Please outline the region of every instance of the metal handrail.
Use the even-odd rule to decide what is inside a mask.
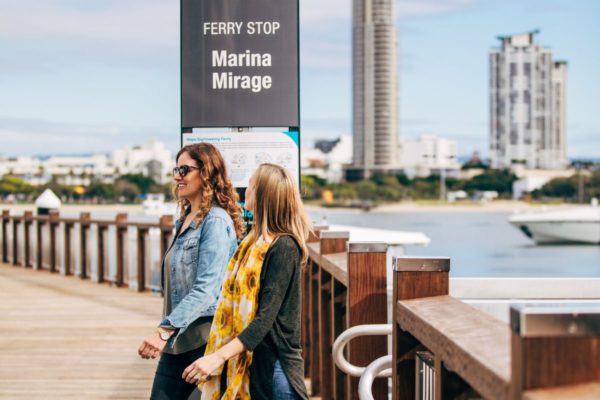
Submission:
[[[388,378],[392,376],[392,355],[387,355],[377,359],[369,364],[365,369],[359,381],[358,394],[360,400],[374,400],[372,392],[372,386],[376,377],[384,377]]]
[[[392,324],[367,324],[365,325],[358,325],[350,328],[341,333],[336,339],[333,345],[332,355],[335,363],[343,372],[351,376],[358,377],[365,373],[366,367],[359,367],[352,364],[345,359],[343,351],[346,345],[354,338],[362,336],[370,336],[391,335],[393,326]],[[377,377],[385,377],[385,375],[380,373]]]

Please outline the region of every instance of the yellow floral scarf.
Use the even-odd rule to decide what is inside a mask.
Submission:
[[[249,234],[241,243],[228,265],[221,292],[206,348],[205,355],[211,354],[234,339],[251,323],[255,316],[258,308],[258,294],[260,286],[260,276],[265,255],[271,245],[260,238],[253,245]],[[249,367],[252,362],[252,352],[245,351],[227,361],[227,390],[222,394],[220,390],[222,367],[212,373],[212,377],[209,381],[202,383],[198,386],[202,393],[202,399],[217,400],[249,399]]]

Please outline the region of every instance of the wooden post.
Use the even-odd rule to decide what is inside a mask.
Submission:
[[[58,211],[50,211],[48,217],[50,232],[50,272],[52,273],[57,272],[56,247],[56,228],[60,222],[60,216]]]
[[[39,270],[43,269],[43,245],[42,228],[46,221],[48,217],[43,217],[38,215],[36,218],[37,219],[36,228],[36,265],[34,269]]]
[[[65,230],[64,231],[64,263],[65,267],[64,274],[68,276],[72,274],[71,267],[71,230],[74,224],[65,220],[64,225]]]
[[[513,399],[521,399],[524,391],[528,390],[575,384],[596,381],[600,381],[600,307],[561,305],[550,306],[533,306],[511,307],[510,315],[512,332],[511,359],[511,387]]]
[[[12,264],[15,266],[19,265],[18,264],[18,228],[20,221],[21,223],[21,218],[16,216],[13,216],[12,221],[12,233],[13,231],[12,237],[13,241],[12,242]]]
[[[311,259],[308,266],[309,282],[309,333],[308,331],[310,346],[310,366],[309,375],[311,382],[311,394],[315,396],[319,395],[321,391],[320,366],[319,337],[320,333],[319,326],[319,266],[317,261]]]
[[[30,261],[31,256],[30,251],[31,241],[30,232],[30,228],[33,222],[33,211],[25,211],[23,216],[24,220],[24,255],[23,266],[27,268],[32,266],[31,259]]]
[[[173,222],[173,216],[169,215],[162,215],[159,220],[160,238],[160,254],[162,260],[169,246],[174,227]]]
[[[137,291],[142,293],[145,289],[145,277],[146,255],[145,249],[146,237],[148,230],[147,228],[138,227],[137,230]]]
[[[302,318],[301,337],[304,360],[304,369],[305,377],[310,377],[311,366],[312,348],[318,346],[311,346],[311,338],[310,334],[311,320],[311,276],[312,266],[310,258],[302,270],[302,286],[301,290],[302,294]],[[314,225],[307,241],[309,243],[319,242],[319,232],[328,228],[326,226],[318,225]],[[311,387],[311,394],[313,391]]]
[[[98,255],[97,259],[98,263],[97,270],[97,275],[98,283],[103,283],[105,280],[105,264],[104,249],[105,251],[104,233],[107,231],[108,227],[105,223],[97,223],[97,255]]]
[[[348,292],[347,288],[343,283],[336,279],[333,280],[332,295],[332,337],[334,341],[348,326],[348,319],[347,296]],[[334,378],[333,385],[333,399],[344,399],[348,397],[350,381],[350,377],[343,373],[333,362],[333,374]]]
[[[2,232],[2,263],[8,263],[8,240],[7,235],[8,231],[7,227],[10,219],[10,210],[2,210],[2,222],[1,226]]]
[[[392,400],[411,400],[415,398],[415,366],[414,351],[419,342],[414,337],[401,329],[397,323],[397,304],[399,300],[404,300],[443,295],[449,295],[449,280],[450,258],[400,257],[394,257],[393,298],[393,318],[394,324],[392,346],[393,363],[392,384],[393,391]]]
[[[127,231],[127,213],[119,213],[116,217],[116,254],[117,258],[116,267],[116,276],[115,283],[118,288],[124,285],[124,278],[125,252],[125,244],[124,242]]]
[[[364,324],[387,324],[387,273],[386,269],[387,261],[387,243],[348,243],[348,286],[347,305],[348,327]],[[388,353],[387,348],[388,338],[384,336],[366,336],[354,339],[348,345],[348,360],[352,365],[366,366],[377,358],[384,356]],[[377,379],[373,385],[373,396],[377,399],[387,398],[387,379]],[[352,376],[349,395],[349,399],[358,399],[358,385],[359,379]]]
[[[88,275],[87,252],[87,234],[89,230],[90,224],[91,216],[89,212],[81,212],[79,220],[80,226],[80,260],[81,258],[80,274],[79,275],[81,279],[86,279]]]
[[[319,267],[319,276],[318,280],[319,286],[318,296],[319,314],[318,324],[319,328],[319,350],[321,397],[324,400],[333,399],[334,364],[332,357],[333,333],[333,321],[332,317],[333,305],[333,280],[331,274]],[[335,253],[345,252],[349,236],[349,232],[320,231],[320,252],[321,256]]]

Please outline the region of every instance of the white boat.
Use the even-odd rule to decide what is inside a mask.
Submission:
[[[145,200],[142,203],[143,211],[145,215],[154,215],[158,216],[167,215],[174,215],[176,208],[176,203],[165,203],[165,195],[161,193],[148,193]]]
[[[520,230],[525,234],[539,244],[552,243],[566,243],[573,242],[577,243],[600,244],[600,208],[596,202],[589,206],[576,207],[560,210],[525,213],[521,214],[516,214],[509,217],[509,222]]]

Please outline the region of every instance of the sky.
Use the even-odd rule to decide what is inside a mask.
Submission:
[[[180,144],[179,0],[0,0],[0,155],[86,154],[111,151],[119,147],[137,145],[152,139],[163,141],[174,152]],[[488,54],[491,48],[499,45],[497,36],[539,30],[538,43],[553,50],[554,59],[568,61],[567,112],[568,157],[573,158],[600,158],[600,124],[598,95],[600,88],[600,0],[395,0],[395,15],[399,38],[400,138],[415,138],[424,133],[430,133],[457,141],[459,155],[467,155],[475,151],[487,156],[489,128]],[[332,139],[351,132],[351,0],[300,0],[300,55],[301,131],[303,145],[309,145],[316,139]]]

